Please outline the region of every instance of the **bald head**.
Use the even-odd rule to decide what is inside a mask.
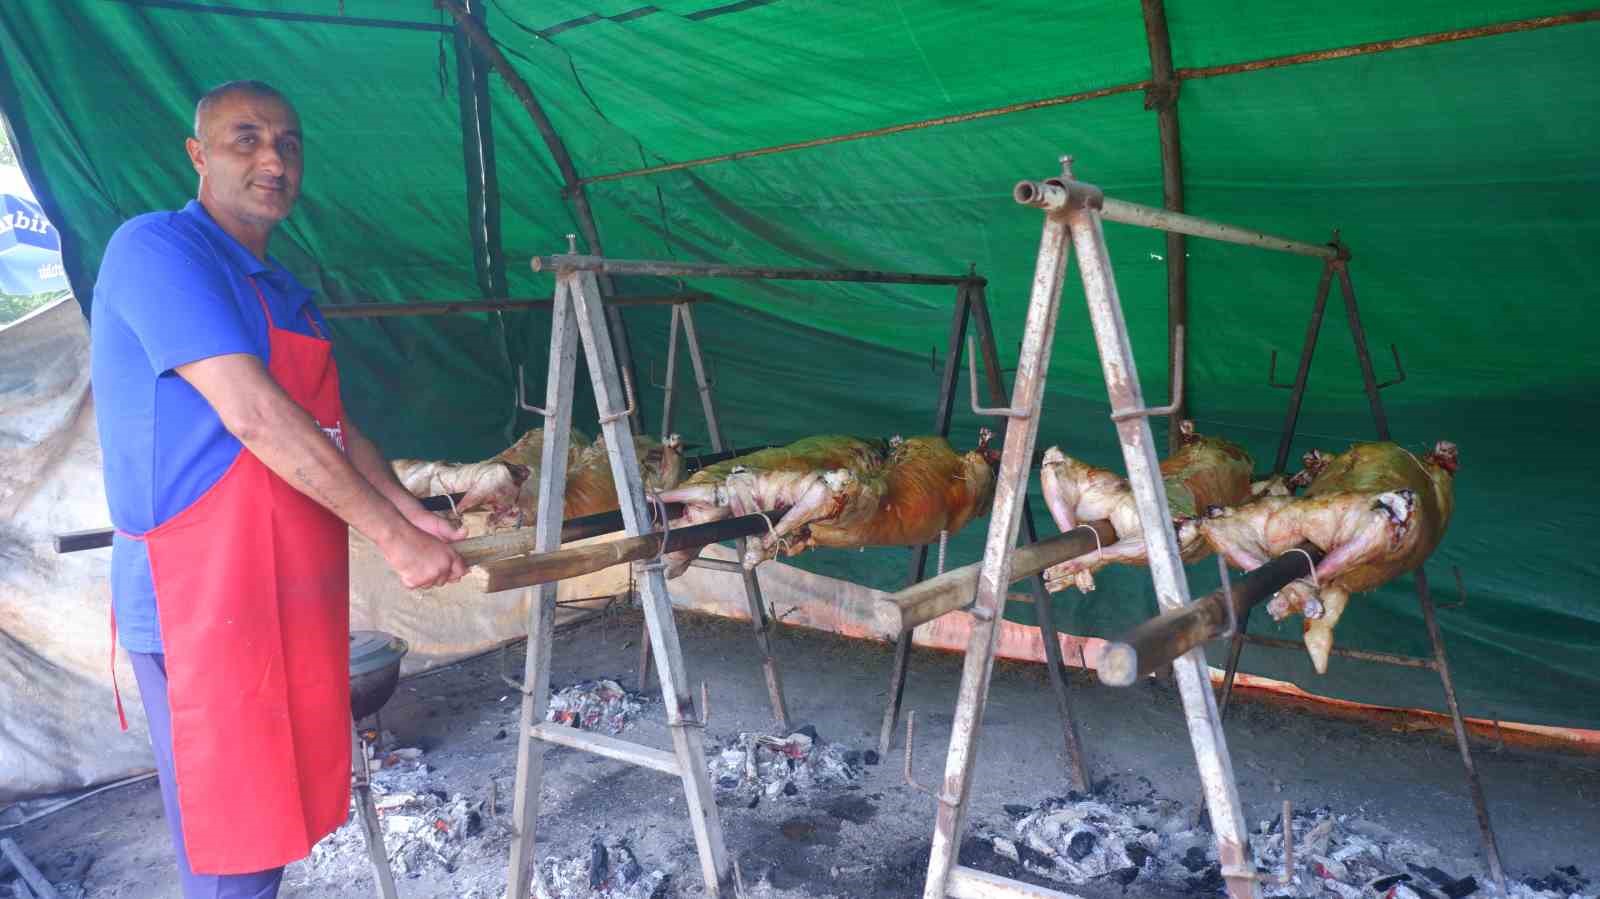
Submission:
[[[204,140],[204,132],[212,117],[215,109],[230,97],[245,96],[257,99],[266,99],[275,100],[293,112],[293,106],[283,94],[267,83],[257,80],[234,80],[214,87],[200,98],[196,104],[194,118],[194,137]]]

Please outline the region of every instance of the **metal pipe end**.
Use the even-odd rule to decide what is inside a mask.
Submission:
[[[1098,678],[1105,686],[1120,687],[1132,686],[1136,682],[1138,673],[1138,654],[1134,647],[1126,643],[1108,642],[1104,647],[1096,666]]]
[[[1043,194],[1043,185],[1036,181],[1024,180],[1016,184],[1013,191],[1014,201],[1022,205],[1036,205]]]
[[[546,271],[546,262],[545,257],[539,256],[534,256],[531,261],[531,270],[536,273]]]

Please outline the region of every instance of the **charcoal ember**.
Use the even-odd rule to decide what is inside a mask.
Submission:
[[[751,808],[762,798],[775,799],[780,797],[801,798],[815,790],[847,786],[860,781],[865,754],[811,735],[816,730],[809,726],[783,737],[752,733],[741,733],[721,747],[708,747],[708,769],[716,791],[722,797],[748,798]]]
[[[603,679],[583,682],[552,692],[545,720],[583,730],[600,731],[616,735],[623,733],[640,714],[646,699],[640,694],[630,693],[614,680]]]

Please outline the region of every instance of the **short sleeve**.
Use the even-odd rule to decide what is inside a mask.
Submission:
[[[250,323],[244,320],[221,262],[206,241],[154,217],[134,221],[118,231],[109,242],[96,285],[96,304],[109,304],[135,335],[155,372],[165,372],[185,364],[223,354],[244,353],[260,355]]]

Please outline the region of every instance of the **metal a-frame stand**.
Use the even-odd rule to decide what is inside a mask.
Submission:
[[[986,388],[992,403],[1001,404],[1005,402],[1005,389],[983,281],[975,279],[959,285],[941,377],[940,398],[935,417],[935,434],[948,437],[964,353],[968,345],[967,330],[970,324],[977,332],[977,345],[984,364]],[[1053,623],[1051,598],[1040,575],[1029,580],[1045,656],[1046,670],[1062,721],[1067,773],[1072,789],[1086,791],[1089,780],[1063,668],[1058,633]],[[908,674],[914,627],[898,635],[878,747],[880,755],[886,757],[894,742]],[[913,549],[907,586],[924,580],[929,547],[925,545]],[[1025,491],[1021,501],[1021,515],[1028,543],[1038,539]]]
[[[1047,210],[1037,261],[1008,419],[991,520],[973,608],[975,621],[967,649],[944,778],[936,795],[938,809],[923,899],[986,897],[1067,897],[1062,893],[959,866],[955,859],[965,824],[980,727],[988,692],[1000,622],[1029,478],[1070,241],[1079,253],[1079,266],[1112,409],[1149,554],[1150,569],[1160,607],[1177,609],[1189,603],[1188,588],[1164,491],[1149,416],[1169,412],[1145,407],[1102,229],[1108,206],[1118,206],[1116,220],[1150,226],[1158,217],[1167,219],[1161,227],[1211,237],[1220,226],[1177,228],[1171,222],[1188,217],[1105,199],[1098,188],[1072,180],[1068,159],[1063,159],[1063,176],[1040,183],[1026,181],[1016,186],[1017,201]],[[1230,896],[1240,899],[1257,896],[1254,868],[1247,853],[1247,831],[1203,653],[1195,648],[1172,663]]]
[[[517,899],[528,896],[536,865],[535,836],[542,785],[544,742],[551,742],[674,775],[681,778],[707,896],[734,895],[736,876],[724,840],[705,764],[701,715],[693,707],[661,560],[642,564],[637,587],[656,661],[674,751],[669,752],[544,722],[548,705],[556,583],[538,585],[530,612],[521,714],[518,729],[518,763],[507,897]],[[653,530],[628,418],[632,404],[625,400],[599,286],[593,271],[558,267],[551,328],[551,348],[544,409],[546,438],[542,451],[536,526],[539,552],[552,552],[560,547],[578,341],[581,336],[627,535],[636,536]]]
[[[1377,380],[1348,267],[1349,253],[1336,232],[1330,245],[1338,252],[1325,260],[1293,385],[1277,384],[1274,377],[1276,354],[1269,370],[1269,385],[1292,390],[1272,473],[1278,476],[1286,471],[1332,281],[1338,276],[1355,351],[1379,441],[1391,440],[1380,391],[1406,380],[1397,349],[1391,347],[1399,377],[1382,383]],[[1374,663],[1433,670],[1439,675],[1471,797],[1490,874],[1503,894],[1506,888],[1502,862],[1483,790],[1474,762],[1425,570],[1420,565],[1414,573],[1415,590],[1433,651],[1431,660],[1334,646],[1331,654]],[[1232,636],[1219,702],[1219,714],[1226,715],[1244,642],[1298,650],[1300,645],[1247,634],[1251,611],[1247,608]]]

